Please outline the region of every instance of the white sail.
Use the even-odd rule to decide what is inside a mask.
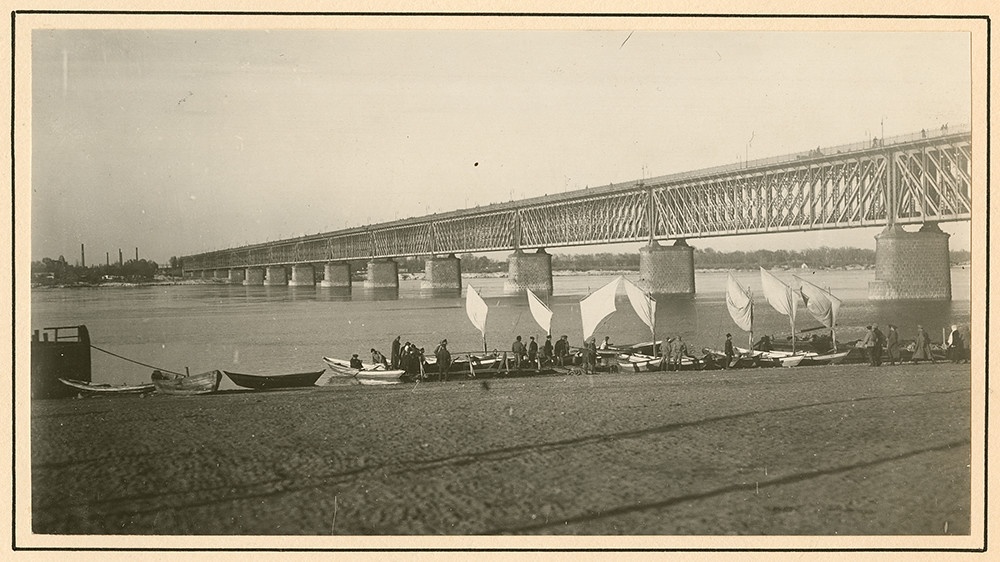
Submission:
[[[767,300],[775,310],[784,315],[788,316],[792,334],[792,350],[795,351],[795,321],[797,305],[798,300],[794,291],[789,286],[761,267],[761,276],[763,291]]]
[[[732,318],[739,328],[745,331],[753,332],[753,302],[748,290],[741,286],[731,274],[729,274],[727,285],[727,298],[726,296],[727,307]]]
[[[528,288],[527,293],[529,308],[535,320],[546,334],[551,334],[551,319],[553,314],[546,304],[542,301]]]
[[[606,285],[592,293],[580,302],[584,340],[589,339],[600,322],[609,315],[616,311],[615,300],[617,289],[622,277],[617,277]]]
[[[656,302],[649,296],[633,283],[627,279],[622,278],[624,282],[625,290],[628,298],[634,310],[641,320],[650,328],[651,332],[655,329],[655,316]]]
[[[836,324],[838,312],[842,301],[831,293],[797,276],[793,276],[800,284],[799,290],[806,307],[816,320],[822,323],[825,327],[833,329]]]
[[[488,307],[486,303],[476,291],[472,285],[468,285],[467,291],[466,310],[468,317],[475,327],[480,330],[485,341],[486,329],[486,322],[488,311]]]
[[[772,274],[761,268],[761,280],[765,297],[769,304],[778,312],[789,317],[791,323],[794,325],[797,306],[797,299],[795,294],[791,288]]]

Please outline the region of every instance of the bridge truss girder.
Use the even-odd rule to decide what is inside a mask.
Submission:
[[[437,215],[184,257],[184,269],[191,270],[398,257],[426,254],[498,251],[535,247],[551,247],[669,239],[876,226],[891,223],[907,224],[971,219],[971,134],[960,134],[838,154],[801,157],[793,161],[675,179],[668,177],[616,186],[612,189],[585,190],[549,198]]]

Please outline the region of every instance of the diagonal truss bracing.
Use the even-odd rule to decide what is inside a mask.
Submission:
[[[744,167],[734,166],[662,177],[483,207],[183,257],[185,270],[258,266],[428,254],[510,250],[516,247],[549,247],[647,240],[651,235],[659,239],[670,239],[873,226],[896,223],[967,220],[971,219],[971,132],[908,139],[888,146],[858,147],[829,154],[798,154]]]

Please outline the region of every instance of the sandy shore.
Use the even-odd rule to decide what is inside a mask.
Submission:
[[[970,374],[969,365],[924,365],[874,368],[860,365],[787,369],[545,377],[491,381],[488,389],[475,380],[374,387],[339,385],[271,392],[228,392],[196,397],[131,397],[32,401],[32,531],[62,534],[204,534],[495,535],[499,534],[662,535],[958,535],[970,533]]]

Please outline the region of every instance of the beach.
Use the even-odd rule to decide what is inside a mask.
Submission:
[[[971,428],[970,365],[938,364],[872,367],[860,365],[667,373],[565,375],[368,387],[321,379],[318,387],[267,392],[229,391],[190,398],[164,395],[31,401],[31,511],[33,532],[41,534],[312,535],[968,535],[970,530]]]

